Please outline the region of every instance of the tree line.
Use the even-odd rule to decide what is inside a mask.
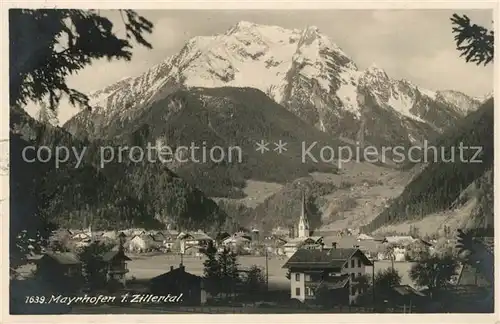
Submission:
[[[263,269],[255,265],[251,266],[247,271],[243,272],[240,268],[237,258],[237,255],[228,248],[224,247],[218,251],[214,244],[210,243],[204,253],[207,259],[203,262],[204,270],[204,282],[205,288],[212,298],[225,297],[225,298],[232,297],[242,293],[248,297],[255,298],[261,293],[266,292],[266,279],[264,276]]]

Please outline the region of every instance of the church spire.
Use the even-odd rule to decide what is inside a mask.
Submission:
[[[302,195],[301,208],[301,218],[305,218],[305,195],[304,191],[302,191]]]
[[[301,212],[298,229],[298,236],[301,237],[309,237],[310,232],[309,231],[309,224],[306,212],[306,202],[305,193],[306,192],[302,191]]]

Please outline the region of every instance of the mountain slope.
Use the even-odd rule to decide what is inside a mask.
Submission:
[[[449,209],[465,188],[485,174],[487,170],[492,168],[493,162],[493,99],[490,99],[477,110],[471,113],[461,121],[456,130],[451,130],[444,134],[436,144],[436,147],[445,149],[443,159],[433,154],[429,155],[429,164],[423,171],[414,178],[399,197],[392,202],[390,206],[379,215],[369,224],[364,227],[362,231],[371,232],[384,225],[420,219],[431,213]],[[461,144],[467,148],[474,148],[465,150],[461,160],[459,148]],[[482,147],[480,155],[476,156],[477,147]],[[452,152],[455,151],[455,159],[449,162]],[[481,161],[478,163],[469,163],[473,159]],[[442,154],[439,149],[437,154]]]
[[[125,79],[92,94],[92,102],[96,107],[92,113],[81,112],[64,126],[73,134],[83,132],[92,138],[108,137],[107,130],[111,123],[131,121],[154,102],[181,88],[204,87],[208,88],[225,87],[250,87],[258,89],[302,119],[322,131],[354,140],[358,138],[360,132],[365,134],[365,142],[380,145],[408,145],[438,134],[444,129],[451,126],[468,111],[473,110],[479,105],[479,101],[457,92],[434,92],[420,88],[408,81],[391,79],[382,69],[372,66],[361,72],[352,60],[334,42],[315,27],[308,27],[303,30],[289,30],[274,26],[259,25],[247,22],[240,22],[222,34],[211,36],[201,36],[190,39],[178,53],[139,76]],[[379,123],[393,126],[392,136],[380,131]],[[360,129],[364,118],[381,121],[377,124],[368,122]]]
[[[18,215],[26,215],[20,211],[31,202],[43,210],[49,219],[64,226],[79,227],[92,223],[95,228],[115,228],[135,226],[161,227],[163,223],[170,223],[183,229],[218,229],[224,225],[226,216],[213,201],[206,197],[202,192],[188,184],[164,166],[160,165],[122,163],[116,162],[100,169],[100,154],[99,145],[108,143],[95,143],[76,139],[62,129],[38,123],[19,109],[11,109],[11,149],[10,153],[11,169],[11,190],[19,193],[11,204],[12,218],[17,219]],[[40,162],[30,163],[22,159],[22,151],[27,145],[37,147],[46,146],[54,150],[58,146],[73,148],[80,152],[86,146],[83,163],[77,167],[74,156],[56,169],[54,157],[45,163]],[[34,197],[22,203],[23,191],[29,191],[26,187],[30,181],[36,184],[36,189],[32,189]],[[33,153],[27,157],[34,158]]]
[[[265,94],[258,90],[249,88],[193,88],[189,90],[179,90],[147,107],[130,120],[109,123],[106,133],[118,144],[143,146],[166,147],[176,153],[182,148],[194,146],[206,149],[205,159],[201,153],[188,153],[181,158],[175,157],[164,164],[192,184],[211,196],[241,198],[246,179],[283,183],[316,171],[336,173],[337,169],[336,159],[330,162],[321,162],[319,150],[325,146],[336,148],[342,143],[311,126],[268,98]],[[269,142],[267,153],[258,152],[256,144],[262,140]],[[218,147],[222,148],[224,161],[218,161],[221,152],[214,155],[215,159],[210,158],[211,149]],[[310,151],[314,159],[308,157],[302,158],[303,146],[307,149],[312,144],[316,145]],[[285,150],[281,154],[273,150],[280,141],[286,143]],[[329,158],[328,153],[322,156]]]
[[[323,196],[331,193],[338,188],[332,183],[324,183],[317,181],[310,177],[297,179],[287,184],[278,192],[269,197],[252,211],[246,215],[247,219],[243,220],[245,225],[260,228],[261,230],[270,231],[277,226],[286,227],[295,226],[299,219],[301,213],[302,203],[302,195],[304,194],[306,198],[306,213],[312,230],[318,229],[322,225],[321,214],[319,208],[318,199]]]

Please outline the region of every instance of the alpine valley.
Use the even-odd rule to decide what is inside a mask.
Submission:
[[[469,138],[470,145],[487,145],[486,155],[492,157],[492,138],[487,131],[492,129],[493,99],[475,98],[454,90],[432,90],[421,87],[408,80],[393,79],[382,69],[375,65],[362,69],[331,39],[314,27],[292,30],[242,21],[220,35],[191,37],[179,52],[138,76],[126,78],[90,95],[93,111],[82,111],[66,122],[60,131],[78,141],[144,146],[148,143],[165,144],[176,147],[194,142],[225,147],[237,145],[243,149],[243,163],[217,163],[172,162],[165,165],[165,169],[143,166],[132,172],[137,175],[142,172],[140,183],[154,188],[159,213],[169,209],[172,204],[162,201],[160,184],[154,184],[155,172],[164,173],[166,184],[173,176],[182,188],[191,188],[180,197],[188,197],[196,190],[195,200],[204,211],[209,204],[204,198],[218,201],[218,208],[211,208],[209,214],[225,215],[240,226],[272,228],[294,224],[299,216],[300,194],[305,191],[309,198],[311,211],[317,214],[315,228],[321,230],[362,227],[370,232],[392,224],[423,220],[428,214],[463,208],[473,209],[484,203],[485,189],[471,189],[471,184],[491,181],[492,159],[485,159],[485,163],[466,179],[462,177],[456,190],[445,189],[457,185],[452,178],[445,179],[435,174],[453,172],[451,167],[433,163],[412,165],[389,162],[384,163],[350,162],[339,168],[337,163],[300,161],[301,143],[319,142],[318,147],[354,146],[356,142],[381,147],[422,145],[424,141],[453,144],[459,138]],[[431,184],[433,194],[446,196],[446,202],[425,210],[417,208],[423,203],[411,202],[405,213],[400,213],[411,199],[431,199],[418,193]],[[271,150],[263,154],[255,150],[255,143],[262,140],[272,143],[281,140],[288,143],[286,152],[279,154]],[[148,203],[123,185],[118,189],[139,200],[147,208]],[[198,218],[190,216],[189,227],[203,226],[204,222],[196,223]],[[468,188],[469,195],[472,207],[466,203],[463,193]],[[468,221],[472,216],[472,211],[459,223],[476,223]],[[174,218],[183,217],[188,213],[176,212]],[[459,127],[469,133],[456,134]],[[482,127],[483,131],[476,133],[470,131]],[[441,221],[450,221],[448,213]],[[216,221],[223,224],[222,215]],[[118,174],[110,181],[118,181]]]

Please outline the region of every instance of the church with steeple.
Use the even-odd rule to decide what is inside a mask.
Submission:
[[[297,224],[292,227],[293,231],[290,236],[285,245],[283,245],[283,252],[287,257],[291,257],[299,248],[317,248],[321,246],[323,238],[322,236],[311,236],[312,233],[309,221],[309,216],[307,212],[307,206],[305,194],[303,191],[302,196],[299,219]]]
[[[301,212],[297,228],[297,237],[300,238],[306,238],[310,237],[310,228],[309,221],[307,215],[306,203],[305,194],[306,193],[302,192],[301,211]]]

